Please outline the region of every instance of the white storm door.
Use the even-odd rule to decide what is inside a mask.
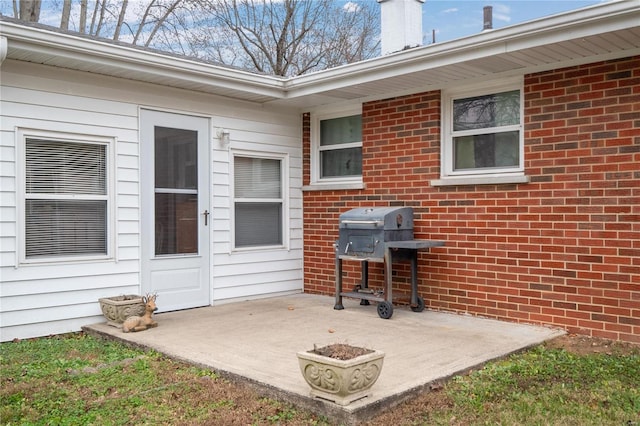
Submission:
[[[211,220],[209,200],[209,120],[198,117],[146,110],[141,110],[140,120],[141,136],[142,274],[142,289],[144,293],[157,293],[159,312],[176,310],[210,305],[210,238]]]

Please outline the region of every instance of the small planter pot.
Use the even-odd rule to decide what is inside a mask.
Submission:
[[[145,309],[145,304],[143,303],[142,296],[136,295],[122,295],[118,296],[105,298],[100,298],[99,301],[102,312],[106,319],[108,324],[115,327],[121,328],[123,323],[128,317],[137,315],[138,316],[144,315]]]
[[[378,378],[383,365],[384,353],[378,350],[373,350],[369,353],[345,360],[332,358],[325,355],[321,355],[312,350],[297,353],[300,368],[304,378],[311,388],[311,396],[331,401],[339,405],[344,406],[371,395],[371,388]]]

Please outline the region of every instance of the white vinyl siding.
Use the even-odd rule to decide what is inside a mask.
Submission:
[[[232,151],[215,140],[211,140],[211,214],[208,229],[212,239],[212,304],[302,292],[302,168],[301,125],[298,114],[271,108],[267,109],[205,94],[158,86],[140,85],[132,81],[14,61],[5,61],[2,66],[0,142],[0,295],[0,340],[4,341],[80,330],[83,325],[104,321],[97,300],[101,297],[139,293],[141,289],[141,203],[140,184],[141,168],[139,134],[139,108],[148,108],[210,117],[214,127],[223,126],[231,131],[231,148],[259,157],[286,159],[283,182],[286,204],[283,214],[286,219],[282,245],[259,249],[233,250],[233,178]],[[109,237],[111,244],[108,257],[78,259],[67,261],[21,263],[24,241],[23,209],[24,203],[24,147],[19,145],[18,128],[34,136],[33,128],[48,134],[66,135],[65,140],[84,142],[93,135],[91,143],[108,144],[111,189],[107,190],[112,201]]]
[[[301,122],[285,114],[271,113],[252,114],[251,120],[235,117],[214,118],[213,127],[229,130],[230,141],[228,145],[217,139],[213,144],[213,201],[212,212],[214,273],[213,282],[213,305],[263,297],[269,297],[302,291],[302,255],[303,247],[302,182],[303,178],[302,169]],[[233,158],[238,155],[253,158],[283,159],[283,196],[286,201],[284,211],[283,244],[275,246],[236,248],[234,238],[235,227],[234,196],[234,167]]]
[[[2,182],[0,214],[3,227],[0,237],[0,337],[1,341],[75,331],[84,325],[104,320],[96,300],[100,297],[139,292],[139,229],[137,118],[137,105],[105,99],[98,96],[78,96],[99,79],[93,76],[84,85],[79,75],[48,67],[39,75],[39,66],[4,62],[3,69],[0,107],[3,116],[0,131],[3,166],[0,170]],[[92,199],[101,203],[107,201],[107,250],[100,249],[101,254],[49,255],[26,258],[25,205],[30,196],[32,200],[64,198],[65,203]],[[66,180],[53,175],[62,170],[36,171],[39,182],[30,181],[29,187],[33,194],[27,195],[26,163],[26,138],[34,140],[68,144],[69,148],[99,146],[106,157],[106,194],[98,194],[103,178],[100,173],[91,180],[81,167],[70,165],[65,173]],[[53,180],[58,181],[58,194],[50,192]],[[88,168],[95,170],[96,163]]]

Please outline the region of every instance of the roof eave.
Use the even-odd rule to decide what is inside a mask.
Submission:
[[[209,86],[214,90],[218,88],[256,94],[275,99],[283,98],[283,79],[198,61],[183,57],[171,56],[160,52],[141,49],[73,35],[20,25],[12,22],[0,21],[0,33],[3,38],[9,38],[7,58],[11,58],[12,51],[49,54],[56,57],[56,62],[82,63],[84,67],[93,69],[98,73],[108,75],[117,75],[123,72],[137,72],[145,76],[152,82],[155,77],[165,81],[173,79],[177,82],[199,84]]]

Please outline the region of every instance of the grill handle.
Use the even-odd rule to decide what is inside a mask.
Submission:
[[[341,223],[346,224],[364,224],[379,225],[383,225],[383,221],[373,220],[342,220]]]

